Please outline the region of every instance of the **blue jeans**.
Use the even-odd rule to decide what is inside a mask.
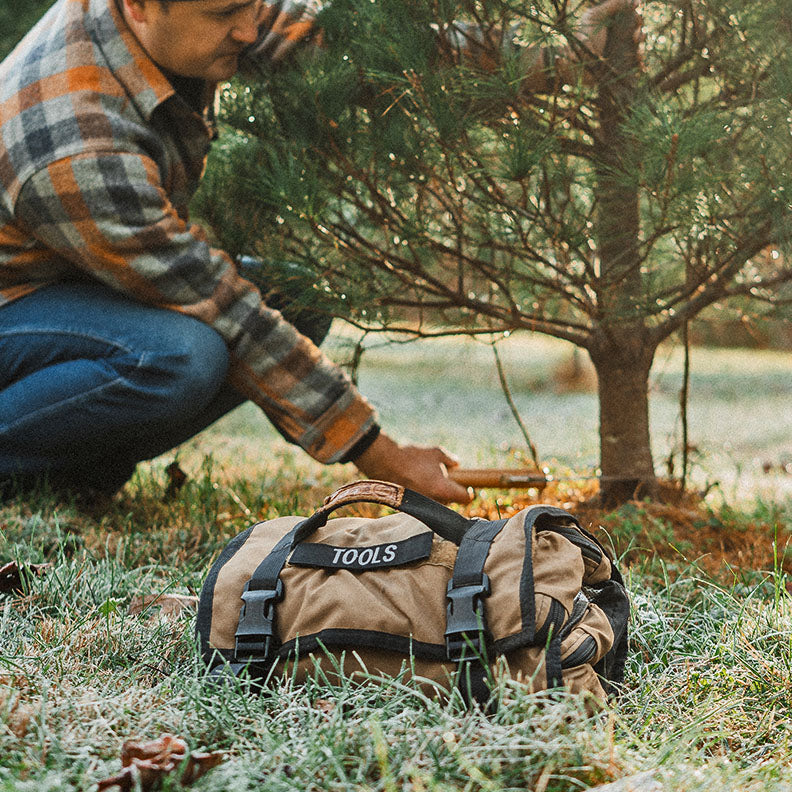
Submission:
[[[134,301],[97,283],[75,282],[49,286],[0,308],[0,481],[14,478],[24,482],[44,475],[57,487],[114,492],[131,476],[138,461],[155,457],[190,438],[245,400],[226,382],[230,357],[224,341],[214,329],[194,318]],[[329,326],[329,321],[318,330],[312,326],[306,333],[320,343]]]

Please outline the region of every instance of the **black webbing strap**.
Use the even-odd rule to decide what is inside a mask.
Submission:
[[[241,597],[244,603],[241,610],[237,629],[234,658],[235,663],[265,662],[273,658],[276,652],[278,642],[274,624],[275,618],[275,605],[283,596],[283,586],[280,575],[293,545],[294,540],[302,521],[280,540],[260,564],[246,584]]]
[[[470,529],[473,521],[425,496],[409,489],[405,489],[400,510],[414,517],[426,525],[440,537],[457,545],[461,542]]]
[[[521,611],[522,631],[526,636],[528,644],[534,644],[536,635],[536,607],[533,568],[533,527],[536,520],[543,512],[538,509],[532,509],[525,515],[524,524],[525,547],[522,573],[520,581],[519,598]]]
[[[563,687],[562,663],[561,658],[561,637],[555,630],[545,651],[545,661],[547,685],[548,689]]]
[[[275,604],[283,598],[283,586],[280,576],[287,559],[293,548],[327,523],[330,513],[337,508],[355,502],[379,502],[413,516],[425,524],[441,537],[458,544],[474,522],[423,495],[387,482],[362,481],[343,487],[328,499],[323,507],[307,518],[296,524],[291,531],[278,542],[269,554],[258,566],[245,586],[241,597],[243,601],[235,638],[234,663],[266,662],[273,659],[278,649],[278,640],[275,625]]]
[[[490,582],[483,570],[492,542],[508,520],[503,519],[496,521],[478,521],[467,531],[460,544],[452,576],[447,588],[447,618],[445,636],[447,658],[458,664],[457,684],[465,704],[475,701],[484,707],[490,698],[490,691],[487,685],[488,665],[486,654],[486,646],[488,639],[483,600],[490,592]]]
[[[569,513],[559,508],[550,506],[540,506],[528,510],[524,520],[525,552],[522,575],[520,582],[520,601],[523,631],[527,634],[529,644],[536,645],[540,640],[546,647],[545,656],[547,688],[559,687],[563,684],[561,660],[561,629],[563,621],[563,614],[549,625],[549,641],[547,634],[538,636],[536,626],[536,606],[533,567],[533,544],[534,526],[540,517],[562,517],[577,522]]]

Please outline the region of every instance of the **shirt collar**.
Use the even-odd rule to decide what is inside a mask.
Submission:
[[[93,40],[103,53],[108,65],[144,118],[148,121],[155,109],[175,94],[175,89],[160,69],[148,55],[126,22],[115,0],[89,0],[89,23]]]

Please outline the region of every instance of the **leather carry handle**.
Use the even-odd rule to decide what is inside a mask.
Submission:
[[[359,480],[343,486],[324,499],[323,506],[317,511],[331,511],[342,506],[358,502],[372,502],[382,504],[398,510],[402,502],[405,491],[405,487],[390,482],[375,480]]]
[[[326,524],[329,516],[334,510],[354,503],[365,502],[381,504],[416,518],[441,537],[458,545],[475,520],[471,520],[433,500],[405,487],[389,482],[373,480],[360,480],[343,486],[326,498],[323,506],[296,527],[292,548],[305,539],[318,529]]]
[[[342,506],[357,502],[370,502],[379,503],[413,516],[440,536],[459,545],[467,532],[477,520],[470,520],[427,497],[396,484],[381,481],[363,480],[344,486],[327,498],[324,505],[312,515],[294,526],[275,546],[259,564],[246,584],[241,596],[243,603],[235,636],[234,660],[238,663],[265,661],[271,660],[277,651],[278,635],[275,624],[276,618],[275,604],[283,597],[284,589],[280,574],[292,549],[326,523],[331,512]]]

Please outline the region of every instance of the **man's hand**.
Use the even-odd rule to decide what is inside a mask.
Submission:
[[[369,478],[392,482],[416,491],[440,502],[468,503],[472,498],[468,489],[448,478],[448,470],[458,466],[458,461],[442,449],[437,447],[403,446],[397,443],[384,433],[380,433],[370,447],[355,460],[355,464],[362,473]]]

